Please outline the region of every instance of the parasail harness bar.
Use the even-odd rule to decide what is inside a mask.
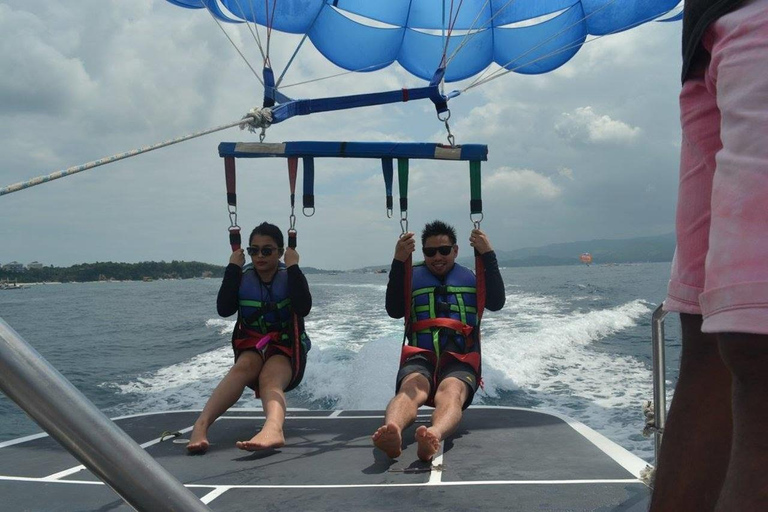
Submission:
[[[391,218],[393,213],[393,199],[394,159],[397,159],[400,215],[400,223],[403,234],[408,231],[408,193],[409,159],[423,159],[469,161],[471,194],[470,205],[470,217],[475,228],[479,228],[483,215],[480,182],[481,161],[487,161],[488,149],[486,145],[474,144],[451,146],[434,143],[359,142],[293,141],[280,143],[245,143],[223,142],[218,145],[219,155],[224,158],[228,209],[230,220],[230,242],[233,252],[241,247],[240,228],[237,224],[235,164],[235,158],[260,158],[281,157],[287,159],[290,191],[290,226],[288,231],[289,247],[296,248],[295,209],[295,193],[299,158],[303,159],[303,214],[308,217],[315,213],[314,194],[314,158],[361,158],[380,159],[385,185],[387,218]]]

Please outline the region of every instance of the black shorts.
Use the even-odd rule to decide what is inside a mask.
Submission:
[[[437,386],[446,378],[451,377],[456,378],[463,382],[467,387],[468,393],[466,400],[461,409],[466,409],[472,402],[478,387],[478,378],[474,369],[471,365],[457,360],[449,356],[442,356],[448,359],[440,369],[437,379]],[[417,373],[422,375],[429,381],[430,387],[428,402],[433,400],[436,389],[433,389],[435,367],[425,356],[418,354],[406,360],[398,372],[397,377],[395,394],[399,391],[402,382],[405,377],[413,373]]]

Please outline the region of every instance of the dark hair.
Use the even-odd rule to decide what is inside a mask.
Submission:
[[[425,244],[428,237],[444,235],[448,237],[452,245],[456,245],[456,233],[454,228],[446,223],[439,220],[435,220],[425,226],[421,234],[422,246]]]
[[[284,246],[284,241],[282,232],[277,226],[267,222],[263,222],[255,227],[249,237],[249,244],[254,236],[259,235],[271,237],[281,250]]]

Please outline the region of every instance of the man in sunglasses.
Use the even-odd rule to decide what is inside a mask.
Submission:
[[[479,229],[471,230],[470,243],[482,261],[485,289],[478,289],[477,279],[472,271],[455,262],[458,252],[455,229],[444,222],[435,221],[426,225],[421,236],[424,263],[414,265],[409,276],[406,265],[415,249],[414,233],[407,232],[397,240],[386,293],[386,310],[392,318],[403,318],[407,313],[405,334],[408,344],[404,343],[396,385],[396,395],[388,404],[384,424],[372,436],[373,444],[391,458],[397,458],[402,453],[402,431],[415,421],[419,407],[426,404],[434,407],[431,425],[416,428],[417,454],[422,461],[430,461],[440,447],[440,443],[454,432],[461,419],[463,410],[470,405],[481,379],[479,323],[482,312],[482,297],[488,310],[499,311],[505,303],[505,290],[495,254],[487,236]],[[412,290],[406,304],[405,290],[408,286]]]

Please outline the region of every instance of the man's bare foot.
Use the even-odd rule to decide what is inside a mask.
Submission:
[[[418,446],[417,455],[420,460],[427,462],[431,461],[434,455],[440,449],[440,440],[437,435],[425,426],[422,425],[417,428],[415,433],[415,437]]]
[[[196,425],[195,426],[190,437],[190,441],[186,446],[187,450],[189,454],[203,454],[209,449],[209,443],[207,439],[207,430],[206,426]]]
[[[248,441],[238,441],[236,444],[237,448],[247,451],[255,451],[278,448],[284,446],[285,442],[283,431],[281,428],[277,428],[265,423],[260,432]]]
[[[382,451],[389,457],[393,459],[398,457],[402,452],[402,438],[400,429],[393,423],[388,423],[378,429],[372,436],[372,440],[375,446]]]

